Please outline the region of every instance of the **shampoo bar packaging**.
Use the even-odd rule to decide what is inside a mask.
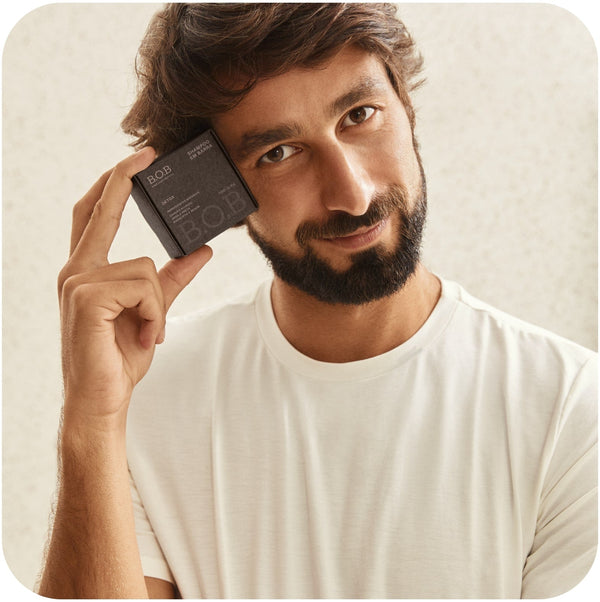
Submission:
[[[171,257],[177,257],[191,253],[222,232],[241,221],[258,208],[256,201],[214,131],[208,130],[174,150],[159,157],[150,166],[133,177],[132,195],[142,214]]]

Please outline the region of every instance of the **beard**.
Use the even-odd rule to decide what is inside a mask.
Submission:
[[[299,226],[296,232],[296,239],[304,254],[298,258],[274,246],[259,234],[251,224],[247,223],[249,235],[259,247],[277,276],[283,281],[323,302],[331,304],[361,305],[387,297],[400,290],[414,273],[419,262],[427,206],[425,177],[421,167],[421,185],[419,193],[411,210],[407,191],[403,186],[393,185],[373,198],[367,211],[363,215],[355,216],[342,212],[333,214],[325,223],[305,222]],[[350,255],[351,266],[344,271],[337,271],[315,253],[309,244],[311,240],[337,237],[351,234],[359,228],[370,227],[395,214],[399,218],[398,234],[394,249],[388,251],[380,244]]]

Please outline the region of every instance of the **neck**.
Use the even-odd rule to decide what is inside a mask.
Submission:
[[[284,337],[300,352],[316,360],[336,363],[355,361],[379,355],[396,347],[406,341],[418,331],[430,315],[438,300],[441,292],[441,284],[435,276],[419,265],[416,271],[401,289],[389,297],[358,306],[324,303],[275,277],[271,294],[275,317]]]

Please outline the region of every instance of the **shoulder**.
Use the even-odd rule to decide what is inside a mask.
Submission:
[[[163,365],[184,362],[200,362],[210,368],[210,362],[217,357],[232,353],[236,346],[249,343],[256,344],[260,337],[257,316],[259,306],[270,302],[270,280],[265,280],[254,288],[218,305],[210,306],[181,315],[168,317],[166,327],[166,338],[164,343],[157,347],[155,358],[149,373],[155,374],[164,370]]]
[[[495,384],[504,398],[516,403],[522,408],[526,406],[541,412],[554,411],[563,412],[573,403],[585,406],[588,416],[595,416],[597,397],[598,356],[596,352],[547,330],[510,315],[471,295],[456,283],[444,282],[444,294],[454,299],[455,307],[446,343],[458,357],[468,357],[477,376]]]
[[[547,362],[553,357],[572,364],[575,369],[589,362],[593,363],[597,355],[594,351],[548,330],[509,314],[471,295],[463,287],[453,282],[443,281],[444,294],[453,299],[456,305],[454,319],[457,328],[461,329],[465,337],[465,343],[475,339],[482,343],[486,342],[491,346],[496,345],[502,347],[505,353],[520,356],[530,354],[537,356],[542,355]]]
[[[167,327],[174,337],[180,337],[191,332],[213,328],[220,329],[231,324],[237,325],[240,320],[248,320],[254,316],[256,304],[263,293],[263,289],[268,289],[269,282],[263,282],[257,287],[225,302],[185,314],[167,318]]]
[[[189,395],[190,391],[197,390],[198,383],[205,383],[223,373],[223,367],[234,362],[241,352],[240,349],[254,348],[259,344],[260,336],[256,318],[256,305],[265,294],[268,296],[268,282],[264,282],[256,289],[226,303],[184,315],[167,319],[165,342],[157,347],[153,361],[149,371],[136,388],[135,397],[147,399],[168,395],[173,400],[181,391],[181,395]]]

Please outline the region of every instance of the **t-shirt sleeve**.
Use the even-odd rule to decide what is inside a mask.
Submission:
[[[539,507],[534,540],[523,570],[521,598],[543,598],[552,597],[569,591],[583,579],[591,567],[595,557],[597,542],[597,360],[595,355],[581,369],[565,401],[554,433],[550,434],[553,449],[546,472]]]
[[[137,540],[144,574],[147,577],[152,577],[164,580],[174,584],[176,583],[153,530],[143,505],[134,481],[130,472],[130,485],[133,507]]]

